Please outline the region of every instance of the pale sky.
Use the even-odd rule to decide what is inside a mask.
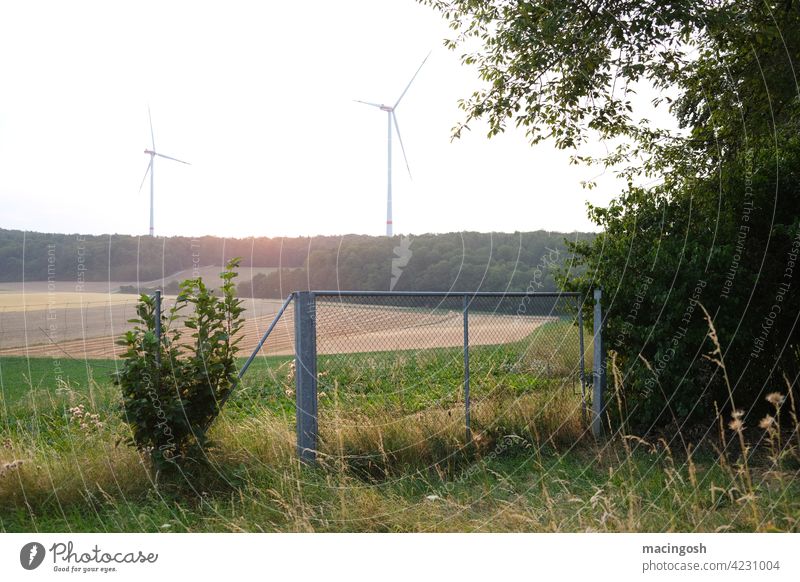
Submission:
[[[147,107],[151,106],[157,151],[191,162],[191,167],[156,158],[155,187],[155,228],[158,235],[281,236],[354,233],[378,235],[384,233],[386,196],[386,113],[352,102],[353,98],[393,104],[425,55],[433,52],[396,112],[414,180],[409,179],[396,137],[394,144],[394,221],[396,234],[460,231],[596,230],[586,217],[585,201],[603,205],[618,192],[619,184],[606,175],[596,190],[584,190],[579,183],[598,171],[568,165],[569,154],[546,144],[532,148],[520,130],[487,140],[482,126],[451,143],[450,130],[463,116],[456,102],[480,85],[476,70],[460,64],[459,54],[443,48],[442,39],[453,35],[439,14],[411,0],[354,0],[339,2],[1,2],[0,9],[0,227],[49,232],[146,234],[149,221],[149,182],[138,192],[149,158],[142,152],[150,143]]]

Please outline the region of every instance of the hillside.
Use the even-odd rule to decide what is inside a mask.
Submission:
[[[49,278],[60,281],[155,281],[182,271],[208,266],[221,265],[228,259],[237,256],[243,257],[242,266],[275,267],[281,265],[288,267],[301,267],[307,255],[309,238],[276,239],[264,238],[234,239],[207,236],[195,238],[185,237],[152,237],[110,234],[96,236],[72,234],[39,233],[0,229],[0,282],[33,281],[45,281]],[[337,244],[338,237],[317,237],[314,244],[332,246]]]
[[[162,281],[172,284],[195,273],[207,278],[216,274],[223,263],[233,257],[242,257],[240,289],[243,294],[256,297],[281,297],[291,290],[312,288],[384,290],[553,290],[552,269],[567,259],[564,239],[583,240],[593,237],[588,233],[561,234],[542,231],[523,233],[451,233],[387,238],[358,235],[315,237],[234,239],[214,237],[174,237],[158,238],[112,235],[91,236],[37,233],[0,229],[0,282],[34,281],[119,282],[141,282],[140,286],[155,286]]]

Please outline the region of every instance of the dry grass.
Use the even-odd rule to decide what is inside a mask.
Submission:
[[[19,463],[14,469],[0,469],[0,504],[6,507],[35,508],[44,504],[53,504],[57,507],[77,504],[82,505],[93,499],[110,499],[117,495],[129,495],[148,486],[150,479],[147,466],[133,449],[116,445],[112,435],[107,432],[86,434],[81,431],[76,431],[64,440],[64,447],[55,447],[44,439],[26,438],[8,439],[0,454],[0,468],[12,463]]]
[[[664,439],[654,443],[620,431],[597,443],[584,432],[579,396],[566,389],[533,389],[519,394],[502,374],[495,385],[472,403],[472,441],[464,431],[462,402],[433,405],[413,412],[392,401],[357,408],[335,382],[326,395],[329,404],[320,408],[321,437],[318,467],[303,466],[296,458],[293,414],[258,406],[226,411],[211,432],[213,445],[203,463],[183,465],[181,473],[168,478],[152,474],[137,452],[119,442],[126,430],[117,417],[99,415],[88,404],[61,424],[43,419],[3,432],[0,453],[0,530],[156,531],[800,531],[800,428],[795,412],[795,386],[787,380],[786,392],[766,395],[774,410],[756,426],[745,426],[741,415],[719,420],[719,435],[699,448],[689,444],[675,452]],[[615,392],[623,390],[622,377],[612,364]],[[724,367],[719,351],[710,355]],[[288,366],[279,373],[290,379]]]
[[[429,410],[398,419],[390,412],[369,418],[336,408],[321,419],[323,436],[317,469],[297,462],[291,420],[267,409],[243,419],[223,418],[213,431],[214,443],[206,463],[168,481],[156,479],[136,452],[124,445],[115,446],[120,426],[83,430],[73,426],[59,443],[24,437],[6,438],[0,453],[0,506],[9,515],[18,514],[11,526],[5,517],[2,528],[71,528],[81,530],[163,531],[165,525],[176,531],[799,531],[800,507],[796,450],[778,446],[776,431],[770,438],[781,454],[747,466],[747,477],[741,460],[707,454],[674,455],[665,442],[649,443],[636,437],[615,436],[611,441],[596,444],[584,434],[576,401],[532,394],[517,398],[498,397],[475,405],[473,442],[467,446],[459,409]]]

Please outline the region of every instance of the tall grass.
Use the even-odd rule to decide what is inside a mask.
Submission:
[[[538,415],[534,398],[516,407],[497,401],[476,409],[476,425],[494,428],[475,431],[475,446],[466,448],[461,428],[440,412],[420,413],[392,425],[392,430],[346,423],[355,419],[344,415],[342,429],[328,422],[324,427],[319,467],[301,466],[295,458],[292,424],[269,409],[243,420],[223,418],[213,431],[214,446],[205,465],[191,469],[173,483],[155,482],[145,464],[131,448],[116,444],[114,423],[95,432],[71,431],[57,448],[40,439],[7,439],[0,455],[0,527],[5,530],[152,531],[626,531],[799,531],[800,501],[796,470],[768,459],[748,465],[752,487],[744,484],[740,463],[706,452],[676,455],[664,442],[650,443],[620,436],[601,444],[588,441],[577,422],[564,422],[561,414]],[[20,459],[23,464],[4,468]]]
[[[455,357],[446,350],[389,357],[380,354],[340,357],[321,380],[319,464],[314,468],[298,463],[295,452],[292,365],[286,358],[263,362],[211,430],[212,443],[203,462],[182,467],[183,473],[168,481],[154,478],[147,463],[123,441],[127,434],[106,384],[71,386],[69,394],[51,404],[46,422],[36,420],[42,408],[20,398],[6,411],[0,431],[0,529],[7,531],[758,531],[800,531],[800,431],[794,405],[796,387],[787,381],[787,393],[768,395],[774,411],[757,426],[745,427],[738,416],[720,420],[717,438],[675,449],[665,438],[651,442],[626,433],[622,426],[605,441],[595,442],[585,430],[579,393],[556,371],[549,377],[534,371],[545,351],[521,357],[499,349],[476,349],[471,441],[467,439],[460,385],[442,365]],[[611,362],[614,393],[624,390],[623,378]]]

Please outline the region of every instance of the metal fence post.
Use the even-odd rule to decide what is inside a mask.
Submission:
[[[160,290],[156,290],[154,298],[155,303],[154,316],[154,329],[157,342],[157,348],[155,354],[155,362],[158,369],[160,369],[160,357],[162,329],[161,328],[162,294]]]
[[[470,375],[469,352],[469,319],[468,315],[469,307],[469,297],[465,294],[463,298],[463,331],[464,335],[463,346],[464,370],[464,391],[465,413],[465,428],[466,442],[471,443],[470,400]]]
[[[602,289],[597,287],[594,291],[594,345],[593,368],[593,390],[592,409],[591,430],[594,438],[600,438],[603,432],[602,423],[602,416],[605,410],[604,398],[606,378],[606,364],[602,333],[603,324],[601,303],[602,295]]]
[[[579,336],[579,375],[581,386],[582,420],[585,427],[588,423],[588,416],[586,392],[585,356],[584,331],[583,312],[582,314],[583,304],[583,296],[578,301],[578,306],[577,321]]]
[[[317,439],[318,435],[317,398],[317,365],[316,342],[316,304],[314,292],[297,292],[295,296],[295,363],[297,454],[302,461],[311,464],[316,462]]]

